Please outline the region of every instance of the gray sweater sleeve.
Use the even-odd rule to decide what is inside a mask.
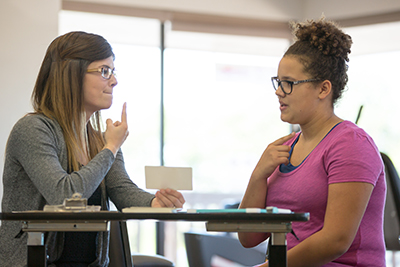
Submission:
[[[11,133],[8,142],[6,155],[14,164],[9,166],[5,166],[5,171],[12,172],[5,175],[12,177],[18,177],[20,171],[24,171],[31,181],[40,193],[45,199],[47,203],[52,205],[61,204],[65,198],[71,197],[73,193],[77,192],[81,193],[84,197],[89,198],[99,185],[109,170],[114,160],[114,156],[110,150],[103,150],[97,155],[85,166],[80,170],[69,174],[67,171],[68,165],[67,153],[62,131],[59,125],[54,121],[39,115],[32,115],[23,118],[16,124]],[[25,189],[22,184],[20,189]]]
[[[120,150],[115,161],[113,153],[107,149],[103,150],[94,157],[89,163],[78,171],[73,172],[69,174],[67,171],[68,165],[67,153],[64,139],[62,131],[58,123],[43,116],[39,115],[32,115],[23,118],[17,123],[11,132],[7,146],[7,155],[9,160],[11,159],[13,164],[10,164],[9,168],[4,169],[8,172],[6,177],[17,177],[21,175],[19,172],[23,171],[36,188],[44,198],[47,203],[52,205],[61,204],[65,198],[71,197],[73,193],[77,192],[82,194],[86,198],[90,197],[105,177],[107,193],[118,208],[130,206],[149,206],[154,196],[138,188],[130,179],[125,169],[121,151]],[[29,185],[22,185],[18,188],[23,190]]]
[[[115,161],[106,176],[106,189],[107,193],[111,200],[119,210],[120,210],[126,207],[137,206],[150,206],[154,195],[147,192],[137,187],[132,181],[129,177],[126,171],[122,152],[119,150],[116,157]]]
[[[154,196],[138,188],[130,179],[125,169],[122,153],[120,150],[115,160],[112,152],[107,149],[102,150],[85,166],[78,171],[70,173],[67,171],[68,163],[66,147],[62,131],[57,122],[41,115],[31,115],[23,118],[16,123],[10,134],[6,149],[3,176],[3,189],[2,212],[30,210],[41,210],[45,204],[57,205],[62,203],[64,199],[72,196],[76,192],[82,193],[84,198],[89,198],[101,183],[105,179],[105,186],[102,185],[102,204],[104,208],[103,199],[107,202],[107,195],[119,209],[130,206],[149,206]],[[0,266],[26,266],[27,236],[25,233],[21,238],[13,238],[21,231],[21,223],[17,221],[4,221],[0,226]],[[50,258],[55,260],[63,244],[58,238],[63,236],[51,232],[45,242],[48,246]],[[103,253],[108,251],[108,235],[102,233],[98,241],[99,261],[103,267],[107,262],[107,254]]]

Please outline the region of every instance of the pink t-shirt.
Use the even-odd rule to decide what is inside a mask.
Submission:
[[[323,139],[297,168],[288,173],[282,173],[278,167],[268,180],[268,185],[266,205],[290,209],[295,212],[310,212],[310,218],[309,222],[293,222],[292,227],[299,241],[291,234],[287,235],[288,250],[316,232],[322,229],[327,202],[328,190],[328,185],[333,183],[352,182],[364,182],[371,183],[374,187],[371,197],[357,233],[351,246],[347,252],[340,257],[325,266],[356,266],[381,267],[385,266],[385,248],[383,230],[383,216],[386,192],[384,168],[379,151],[371,138],[360,128],[351,122],[345,121],[339,124]],[[294,138],[285,144],[291,145],[299,134],[297,134]]]

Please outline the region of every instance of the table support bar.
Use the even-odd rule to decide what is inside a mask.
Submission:
[[[287,250],[286,245],[271,245],[269,249],[270,249],[269,254],[269,267],[283,267],[283,266],[287,267]]]
[[[28,238],[27,245],[30,246],[39,246],[44,245],[44,233],[40,232],[28,232]]]
[[[29,256],[28,257],[27,267],[47,267],[47,248],[45,244],[44,243],[44,233],[38,232],[28,232],[27,251]]]
[[[286,246],[287,242],[286,244],[286,233],[271,233],[271,245],[282,245]]]

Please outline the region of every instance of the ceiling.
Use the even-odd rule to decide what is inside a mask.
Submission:
[[[400,50],[400,0],[394,0],[62,0],[62,9],[66,10],[90,12],[133,17],[154,18],[164,21],[168,21],[172,31],[180,31],[204,33],[214,33],[232,35],[245,35],[253,37],[267,37],[292,39],[292,35],[287,23],[294,20],[317,19],[324,15],[327,19],[336,21],[341,26],[350,30],[356,26],[357,30],[351,33],[359,47],[358,51],[364,54],[364,50],[376,52]],[[374,26],[373,35],[367,26]]]
[[[349,26],[353,26],[357,24],[365,24],[381,22],[400,21],[400,0],[336,0],[332,1],[326,0],[62,0],[63,4],[63,8],[80,7],[90,8],[90,6],[95,9],[100,6],[111,11],[121,8],[140,11],[145,15],[155,15],[157,11],[159,16],[163,15],[165,19],[171,18],[176,13],[183,13],[195,15],[201,15],[221,17],[228,17],[241,19],[258,20],[281,22],[286,22],[290,20],[301,20],[320,17],[322,13],[328,18],[334,20],[342,21]]]

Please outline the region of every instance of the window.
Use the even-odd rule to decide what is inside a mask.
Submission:
[[[168,47],[165,52],[165,134],[165,164],[172,166],[193,166],[194,191],[187,193],[228,194],[235,194],[241,197],[247,184],[251,172],[263,151],[269,142],[289,132],[289,126],[280,122],[278,102],[269,77],[275,76],[280,57],[273,54],[284,50],[289,44],[288,40],[260,38],[252,38],[240,36],[224,36],[213,34],[187,33],[186,37],[194,41],[199,48],[203,43],[203,50],[174,47],[174,43],[183,43],[174,40],[177,34],[180,41],[186,34],[182,32],[173,32],[168,39],[172,47]],[[266,45],[256,52],[252,48],[261,43]],[[236,53],[221,51],[232,50],[236,49]],[[278,48],[269,52],[271,46]],[[214,45],[212,41],[218,41],[218,45]],[[235,49],[235,42],[240,44]]]

